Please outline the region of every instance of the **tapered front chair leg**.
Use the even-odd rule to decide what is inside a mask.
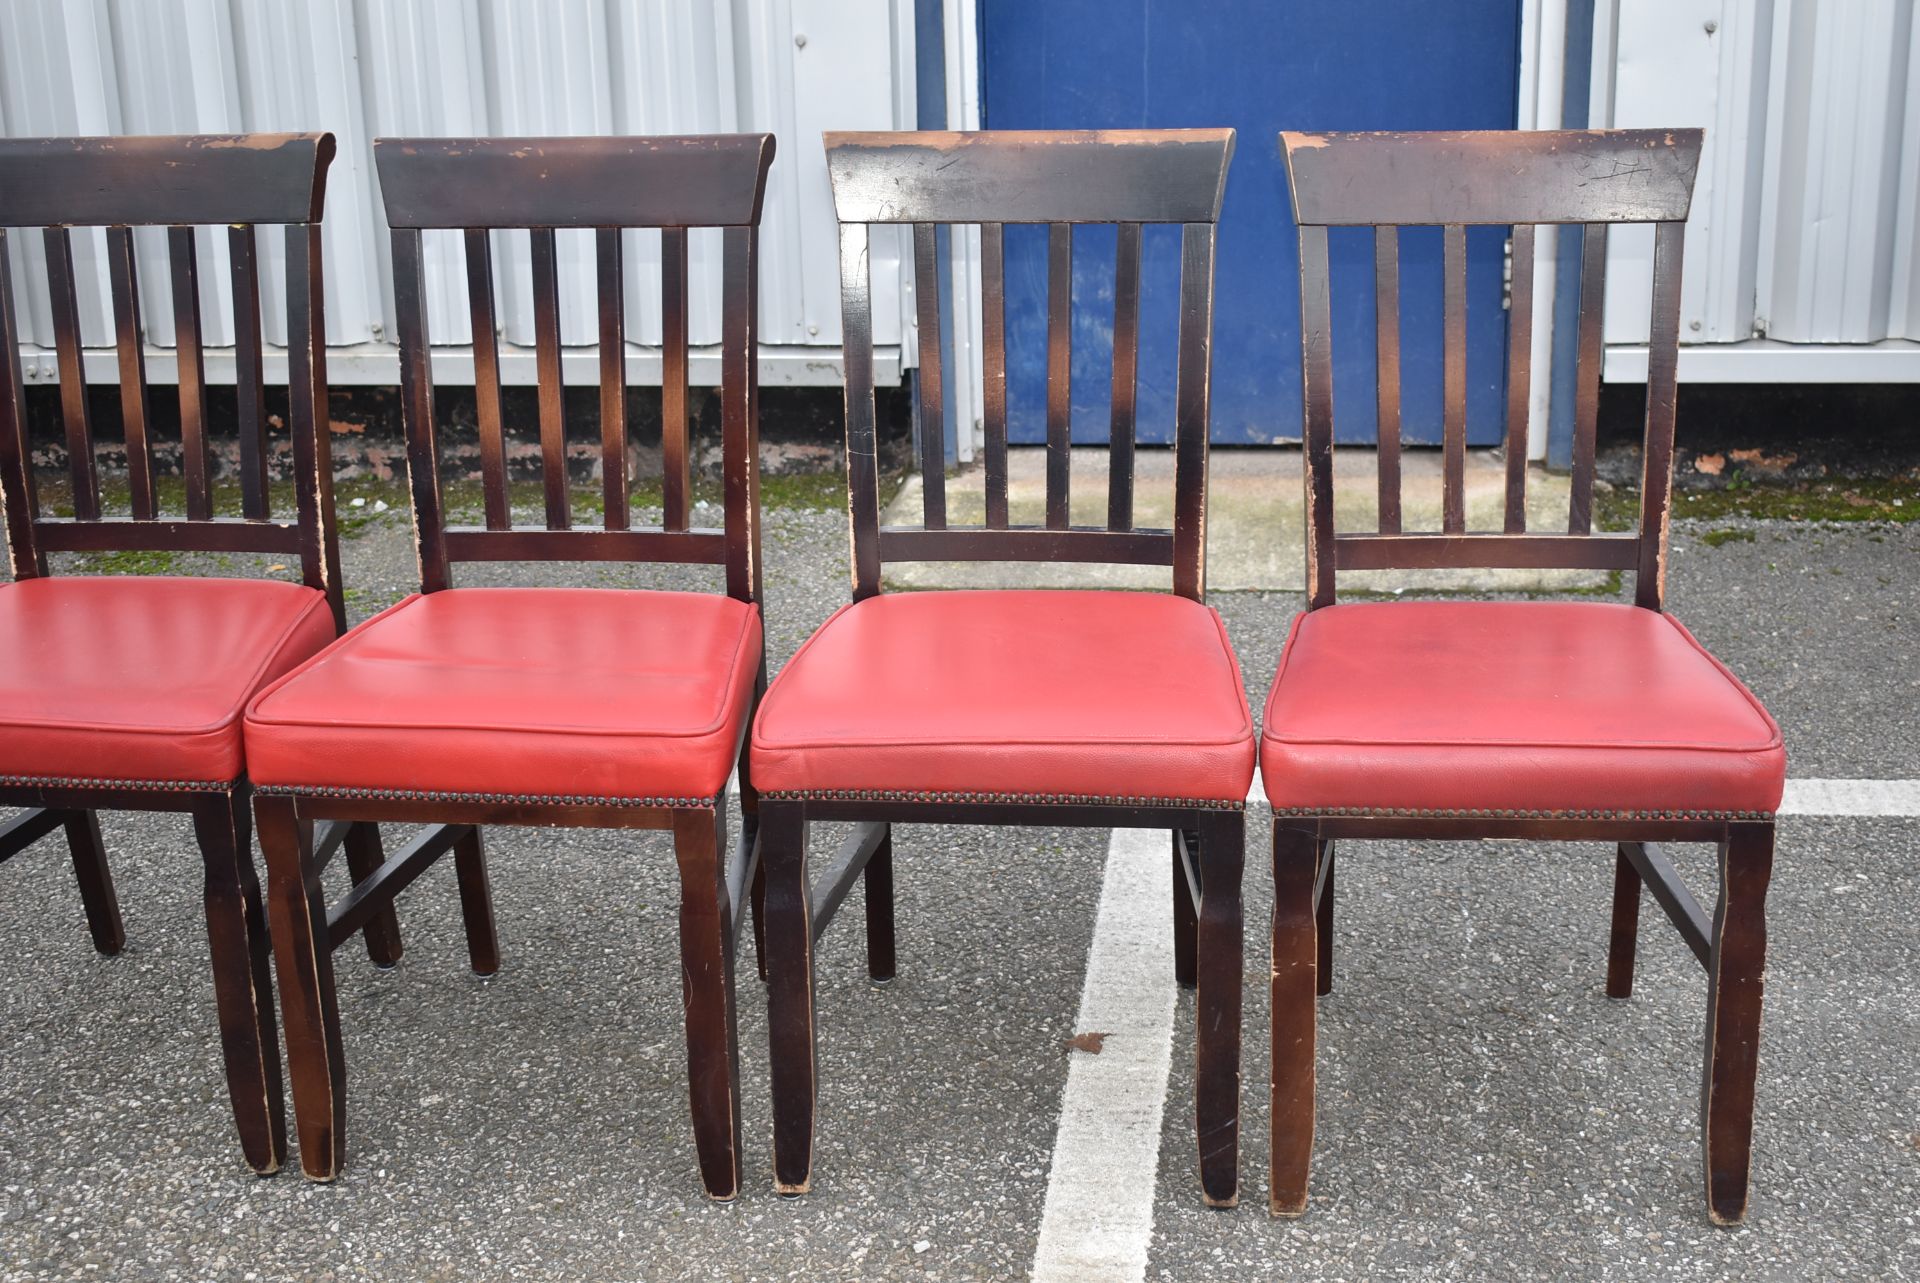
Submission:
[[[809,1190],[816,1103],[816,1076],[811,907],[807,862],[807,827],[803,803],[762,800],[761,845],[766,878],[765,923],[767,957],[775,1188],[780,1194],[797,1195]]]
[[[1229,1208],[1237,1204],[1242,995],[1244,978],[1244,936],[1241,886],[1244,861],[1244,814],[1236,810],[1211,813],[1201,819],[1199,851],[1202,892],[1196,931],[1196,1118],[1201,1184],[1207,1205]]]
[[[456,876],[471,969],[477,975],[485,977],[495,975],[501,965],[490,884],[486,866],[481,828],[477,825],[470,828],[454,845]]]
[[[865,908],[869,977],[874,983],[883,984],[891,982],[897,974],[895,926],[893,857],[890,824],[862,872],[863,894]]]
[[[1314,1128],[1317,929],[1314,901],[1317,844],[1313,832],[1283,827],[1276,821],[1273,836],[1275,899],[1272,933],[1271,1001],[1272,1034],[1270,1211],[1274,1216],[1295,1217],[1305,1212]]]
[[[730,908],[727,900],[724,831],[718,809],[678,810],[674,812],[674,841],[681,882],[680,939],[684,1008],[693,1126],[703,1182],[710,1197],[729,1201],[739,1194],[741,1175],[741,1132],[739,1098],[739,1068]]]
[[[1631,997],[1635,967],[1642,880],[1628,853],[1628,844],[1622,843],[1617,848],[1606,984],[1607,995],[1612,998],[1625,999]]]
[[[1766,942],[1765,901],[1773,858],[1774,827],[1771,822],[1731,823],[1720,851],[1720,893],[1713,920],[1713,937],[1708,962],[1708,1006],[1702,1100],[1706,1184],[1710,1217],[1717,1225],[1739,1224],[1747,1210]]]
[[[124,947],[125,933],[96,811],[76,810],[65,813],[64,825],[77,881],[92,940],[97,952],[105,956],[116,956]]]
[[[286,1137],[278,1038],[274,1016],[266,923],[253,864],[249,805],[244,793],[202,797],[194,806],[193,819],[205,869],[204,904],[226,1076],[236,1124],[248,1164],[261,1176],[277,1172],[286,1159]]]
[[[356,822],[351,824],[343,842],[350,878],[356,886],[370,877],[381,867],[385,859],[378,827],[374,823]],[[377,966],[387,969],[397,965],[404,951],[393,904],[389,900],[367,922],[362,932],[369,960]]]
[[[1172,831],[1172,885],[1174,966],[1176,983],[1182,988],[1194,988],[1196,981],[1198,934],[1198,911],[1194,898],[1193,887],[1187,871],[1187,852],[1190,835],[1177,829]]]
[[[312,824],[298,819],[292,799],[263,796],[256,804],[260,841],[269,871],[268,902],[302,1168],[309,1179],[334,1180],[343,1165],[345,1150],[345,1067],[326,907],[312,856]]]

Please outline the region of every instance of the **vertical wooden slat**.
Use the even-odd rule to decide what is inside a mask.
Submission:
[[[1591,532],[1598,402],[1603,356],[1603,333],[1607,224],[1588,224],[1583,233],[1577,341],[1574,431],[1571,456],[1569,533],[1586,534]]]
[[[1121,223],[1117,234],[1109,463],[1110,467],[1108,527],[1119,532],[1133,529],[1133,481],[1136,428],[1140,282],[1143,231],[1140,223]]]
[[[19,351],[7,230],[0,227],[0,513],[4,514],[10,568],[16,581],[43,575],[45,568],[35,540],[33,523],[39,512],[29,463],[23,374]]]
[[[333,518],[333,481],[327,382],[323,276],[323,242],[319,223],[289,225],[286,229],[286,273],[289,320],[289,406],[295,458],[295,488],[301,532],[303,581],[326,594],[337,629],[345,629],[345,616],[336,525]]]
[[[1047,363],[1046,419],[1047,427],[1046,484],[1046,526],[1050,529],[1066,529],[1070,523],[1069,491],[1071,460],[1070,452],[1072,224],[1056,223],[1049,226],[1048,255]]]
[[[1302,294],[1303,424],[1305,467],[1305,548],[1309,609],[1316,609],[1335,602],[1335,564],[1332,473],[1333,401],[1331,338],[1331,302],[1327,228],[1303,224],[1299,229]]]
[[[1375,245],[1377,452],[1378,530],[1383,533],[1399,533],[1402,528],[1401,505],[1401,380],[1398,259],[1399,227],[1388,225],[1374,228]]]
[[[919,222],[913,230],[918,332],[918,386],[920,466],[923,484],[923,523],[926,529],[946,529],[945,475],[944,387],[941,357],[941,317],[936,225]]]
[[[179,401],[188,520],[205,520],[212,516],[209,445],[207,437],[204,366],[195,234],[192,227],[171,227],[168,234],[172,300],[176,335]]]
[[[690,465],[688,406],[688,248],[686,228],[662,228],[663,350],[662,420],[664,523],[667,530],[687,530],[689,517]]]
[[[861,600],[879,593],[881,566],[879,548],[870,290],[869,229],[864,223],[841,225],[841,290],[845,379],[845,414],[854,600]]]
[[[1677,401],[1677,357],[1685,223],[1664,221],[1656,226],[1654,253],[1652,313],[1650,326],[1639,555],[1636,583],[1636,604],[1654,611],[1663,608],[1668,554],[1675,420]]]
[[[603,484],[603,526],[609,530],[624,530],[630,527],[628,484],[628,436],[626,412],[626,391],[622,229],[606,226],[597,230],[597,301],[599,325],[600,418]]]
[[[263,394],[264,376],[256,232],[251,224],[236,224],[229,227],[228,239],[236,347],[236,397],[243,516],[255,520],[269,519],[271,506],[268,485],[268,448]]]
[[[507,530],[513,525],[504,452],[504,435],[489,230],[480,228],[465,230],[465,255],[475,371],[475,388],[486,529]]]
[[[1508,347],[1508,388],[1505,447],[1506,458],[1505,533],[1523,533],[1526,529],[1526,491],[1533,312],[1533,274],[1536,228],[1530,223],[1512,227],[1510,255],[1511,266]]]
[[[1443,255],[1444,356],[1443,399],[1443,528],[1445,533],[1462,533],[1465,529],[1464,502],[1466,438],[1466,229],[1460,225],[1448,225],[1444,230]]]
[[[532,253],[533,298],[535,310],[536,363],[546,525],[551,530],[569,529],[571,522],[565,439],[564,386],[562,378],[555,231],[551,228],[534,228],[530,230]]]
[[[756,367],[758,302],[757,227],[728,227],[723,231],[722,344],[723,501],[726,514],[727,592],[738,600],[759,601],[762,594],[758,451],[758,393]]]
[[[1004,232],[1001,223],[981,225],[982,321],[983,355],[983,414],[986,524],[989,528],[1004,529],[1008,526],[1007,473],[1007,422],[1004,293]]]
[[[442,518],[433,409],[433,392],[425,313],[425,288],[421,245],[422,233],[417,229],[396,229],[391,233],[396,307],[399,323],[402,406],[422,591],[432,592],[448,587],[450,581]]]
[[[65,227],[51,227],[44,230],[50,300],[54,325],[63,417],[75,517],[80,520],[97,520],[100,514],[97,481],[87,403],[70,237]]]
[[[118,225],[106,230],[118,365],[123,434],[128,464],[131,514],[137,520],[152,520],[158,513],[153,487],[142,327],[132,228]]]
[[[1174,592],[1198,600],[1204,595],[1210,378],[1215,236],[1212,224],[1190,223],[1183,227],[1175,422]]]

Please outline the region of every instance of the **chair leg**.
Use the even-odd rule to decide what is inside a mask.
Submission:
[[[1244,982],[1244,940],[1241,886],[1244,861],[1244,814],[1238,810],[1209,813],[1201,821],[1199,849],[1202,898],[1196,918],[1196,1119],[1203,1198],[1210,1207],[1231,1207],[1237,1204],[1242,995]]]
[[[1272,1042],[1270,1211],[1274,1216],[1297,1217],[1305,1212],[1314,1127],[1317,929],[1314,899],[1317,842],[1312,831],[1283,827],[1276,821],[1273,833],[1275,903],[1272,933],[1271,1000]]]
[[[896,976],[895,913],[891,829],[889,824],[880,843],[869,859],[862,873],[865,909],[869,975],[875,984],[889,984]]]
[[[710,1197],[724,1202],[738,1196],[741,1177],[741,1130],[739,1100],[739,1067],[730,909],[727,905],[725,839],[719,810],[678,810],[674,814],[674,841],[681,882],[680,948],[693,1127],[703,1182]]]
[[[763,855],[755,864],[749,891],[749,912],[752,922],[756,962],[759,979],[764,983],[768,980],[765,927],[766,874]]]
[[[284,1108],[266,925],[252,854],[250,808],[244,792],[204,797],[196,803],[192,815],[205,869],[204,905],[228,1090],[243,1151],[252,1170],[263,1176],[277,1172],[287,1156]]]
[[[96,952],[106,956],[116,956],[124,947],[125,933],[96,812],[88,809],[66,812],[64,823],[83,906]]]
[[[257,800],[258,833],[269,871],[268,899],[288,1061],[303,1170],[309,1178],[320,1181],[334,1180],[343,1165],[345,1150],[345,1067],[326,908],[312,854],[312,826],[297,817],[292,799],[265,796]]]
[[[1635,967],[1642,880],[1627,854],[1627,844],[1622,843],[1617,849],[1606,985],[1609,998],[1624,999],[1631,997]]]
[[[816,1069],[810,885],[807,868],[807,824],[803,803],[763,801],[761,816],[762,863],[766,873],[765,923],[769,977],[768,989],[775,1190],[784,1195],[801,1195],[809,1190],[816,1103]]]
[[[1702,1112],[1709,1217],[1718,1225],[1735,1225],[1744,1218],[1747,1208],[1766,941],[1765,900],[1772,867],[1775,825],[1770,821],[1731,823],[1720,849],[1720,892],[1713,919],[1713,938],[1708,963],[1708,1012],[1703,1073]]]
[[[491,891],[486,867],[481,827],[475,825],[454,847],[456,875],[472,972],[487,978],[498,972],[500,961]]]
[[[1173,939],[1175,977],[1178,987],[1195,988],[1196,978],[1198,936],[1198,911],[1194,902],[1187,873],[1185,855],[1186,833],[1175,829],[1172,833],[1172,865]]]
[[[351,880],[356,886],[374,874],[381,866],[385,859],[377,824],[357,821],[351,825],[344,840],[345,853]],[[369,961],[383,969],[395,967],[404,952],[393,904],[390,900],[364,925],[363,934]]]
[[[1316,933],[1317,939],[1316,994],[1322,997],[1332,992],[1333,985],[1333,935],[1335,904],[1335,843],[1330,840],[1317,842],[1319,868],[1316,890]]]

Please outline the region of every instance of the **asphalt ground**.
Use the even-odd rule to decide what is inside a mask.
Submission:
[[[749,975],[740,981],[747,1188],[730,1206],[701,1196],[686,1115],[673,862],[665,835],[503,830],[488,833],[504,967],[488,982],[467,972],[451,871],[435,869],[400,901],[406,958],[383,973],[350,944],[338,962],[349,1077],[349,1167],[336,1185],[251,1177],[241,1164],[221,1080],[193,845],[184,819],[114,815],[104,821],[130,939],[120,958],[93,955],[62,849],[38,847],[0,873],[0,1280],[1023,1279],[1032,1267],[1075,1019],[1109,840],[1105,831],[902,828],[897,838],[901,978],[883,990],[865,983],[857,913],[838,922],[819,950],[820,1126],[814,1193],[788,1201],[771,1194],[764,1006]],[[1178,998],[1147,1278],[1887,1279],[1920,1275],[1920,820],[1783,818],[1770,907],[1771,941],[1751,1219],[1737,1231],[1709,1227],[1700,1190],[1697,1103],[1704,988],[1697,966],[1648,901],[1635,998],[1611,1003],[1601,993],[1612,859],[1598,844],[1343,844],[1335,992],[1320,1005],[1319,1119],[1310,1214],[1292,1223],[1266,1216],[1266,808],[1249,817],[1242,1207],[1204,1210],[1191,1162],[1191,995]],[[1784,726],[1796,777],[1919,777],[1920,527],[1735,523],[1752,541],[1677,529],[1671,607],[1760,694]],[[831,510],[772,509],[766,543],[768,646],[776,665],[846,597],[844,515]],[[399,598],[414,582],[406,516],[400,508],[369,521],[346,550],[356,618]],[[1217,593],[1257,711],[1298,597]],[[572,582],[711,585],[704,571],[587,568]],[[503,567],[463,582],[554,582],[553,568]],[[1680,847],[1680,867],[1708,895],[1706,851]]]

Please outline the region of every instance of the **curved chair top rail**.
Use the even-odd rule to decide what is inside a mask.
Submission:
[[[723,565],[729,596],[756,602],[761,590],[756,362],[758,222],[775,143],[770,133],[687,137],[586,137],[375,140],[374,149],[392,235],[396,308],[400,324],[402,402],[422,590],[450,587],[452,563],[467,561],[625,561]],[[447,525],[436,440],[422,240],[425,230],[463,231],[468,302],[471,314],[484,524]],[[556,229],[595,229],[603,515],[598,527],[576,527],[568,482]],[[662,522],[657,528],[634,528],[631,509],[624,304],[623,230],[660,228],[664,330],[662,356]],[[508,480],[494,292],[492,232],[519,229],[529,231],[544,518],[543,525],[515,524]],[[688,362],[689,228],[722,228],[721,387],[724,529],[692,528]]]
[[[332,133],[258,134],[0,139],[0,227],[139,225],[197,225],[227,223],[300,224],[321,221],[326,171],[337,150]]]
[[[1235,137],[1231,129],[1146,131],[826,133],[825,142],[840,231],[849,496],[854,597],[878,593],[883,561],[1046,561],[1170,566],[1175,592],[1198,599],[1204,592],[1206,472],[1215,233]],[[911,224],[919,350],[920,467],[924,506],[921,526],[880,526],[873,385],[869,224]],[[1106,525],[1073,526],[1070,511],[1072,293],[1074,224],[1117,223],[1112,325],[1113,350]],[[937,235],[938,223],[980,225],[985,525],[950,526],[945,491],[941,280]],[[1009,521],[1004,228],[1008,224],[1047,224],[1046,480],[1044,525],[1015,525]],[[1173,529],[1136,527],[1133,498],[1144,223],[1169,223],[1181,226]]]
[[[1336,571],[1454,567],[1587,569],[1634,573],[1637,604],[1658,610],[1663,602],[1667,556],[1684,228],[1703,141],[1701,129],[1280,134],[1300,236],[1307,512],[1306,560],[1310,608],[1333,602]],[[1641,514],[1637,533],[1594,533],[1592,505],[1608,228],[1618,223],[1652,223],[1655,227]],[[1529,532],[1526,497],[1536,224],[1559,224],[1581,244],[1574,439],[1568,522],[1563,532]],[[1378,437],[1378,532],[1335,534],[1333,514],[1332,296],[1328,252],[1329,226],[1373,227]],[[1404,225],[1441,225],[1444,321],[1442,529],[1417,533],[1402,530],[1400,482],[1399,231]],[[1511,225],[1504,502],[1500,530],[1468,531],[1466,509],[1467,225]]]
[[[739,226],[757,225],[775,144],[771,133],[666,137],[466,138],[380,138],[373,143],[389,224],[393,228],[455,228]]]
[[[845,223],[1120,223],[1217,223],[1235,137],[1232,129],[1156,130],[919,132],[827,132],[824,136],[838,219]]]
[[[46,573],[48,552],[150,551],[272,554],[300,560],[304,582],[327,594],[337,624],[344,625],[328,440],[320,227],[327,171],[336,149],[331,133],[0,140],[0,490],[13,573],[22,578]],[[41,228],[56,349],[72,516],[42,514],[32,474],[7,228]],[[104,227],[119,377],[120,417],[127,461],[128,516],[103,514],[85,380],[72,229]],[[184,518],[163,514],[154,472],[154,434],[148,403],[134,226],[165,225],[178,383]],[[208,421],[197,228],[224,224],[233,308],[240,515],[216,514]],[[275,520],[271,511],[257,223],[284,223],[288,320],[287,382],[294,461],[295,521]]]

